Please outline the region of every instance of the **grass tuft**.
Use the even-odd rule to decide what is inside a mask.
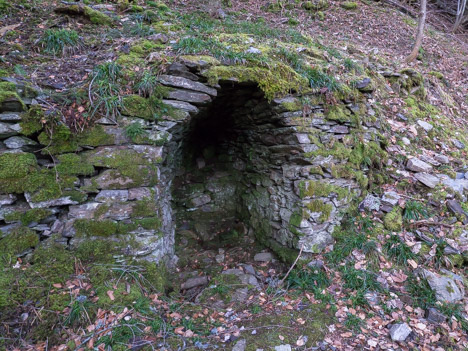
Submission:
[[[406,264],[408,259],[415,259],[417,255],[412,252],[410,247],[404,243],[398,235],[391,235],[391,236],[384,245],[384,249],[385,249],[389,257],[395,260],[396,264],[402,265]]]
[[[139,122],[134,122],[126,127],[125,129],[125,133],[128,138],[135,142],[135,140],[139,137],[146,135],[147,133]]]
[[[406,202],[404,211],[403,216],[404,220],[409,222],[410,221],[423,219],[429,217],[429,211],[427,207],[423,204],[422,203],[417,201],[412,200],[407,202]]]
[[[119,111],[122,106],[122,102],[120,80],[122,75],[120,66],[114,62],[107,62],[97,66],[93,71],[90,78],[89,93],[91,107],[90,118],[93,118],[97,113],[115,121],[116,117],[120,115]]]
[[[323,270],[317,269],[311,269],[308,268],[304,269],[293,269],[287,279],[287,282],[290,288],[294,288],[302,290],[310,290],[314,292],[321,291],[326,288],[330,285],[330,281],[327,275]]]
[[[148,97],[152,95],[155,91],[158,85],[158,83],[156,77],[157,76],[152,73],[153,72],[145,71],[138,77],[133,87],[134,91],[140,95],[144,97]]]
[[[342,276],[344,283],[344,287],[350,289],[365,292],[369,290],[376,291],[382,290],[380,286],[376,279],[376,275],[372,273],[365,270],[361,270],[355,269],[353,263],[351,262],[341,268]]]
[[[414,306],[426,309],[432,306],[436,303],[436,299],[435,292],[431,288],[426,280],[414,275],[410,275],[407,280],[406,289],[413,299]]]
[[[81,40],[77,32],[73,30],[61,29],[50,29],[46,30],[40,42],[45,52],[50,54],[57,55],[64,55],[62,56],[73,54],[80,50],[82,46]]]

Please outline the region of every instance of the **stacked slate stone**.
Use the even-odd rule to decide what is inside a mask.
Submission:
[[[317,252],[332,242],[332,232],[340,222],[342,213],[367,185],[366,167],[349,159],[363,153],[368,143],[378,148],[377,132],[379,125],[370,101],[371,90],[367,81],[360,102],[341,101],[330,107],[315,96],[289,96],[267,101],[255,82],[241,82],[227,78],[209,86],[204,74],[210,63],[202,59],[183,59],[179,62],[172,64],[158,81],[169,89],[167,97],[163,102],[170,111],[157,118],[151,113],[150,100],[136,95],[127,97],[117,123],[102,117],[92,128],[80,134],[71,133],[67,127],[59,123],[51,130],[44,130],[40,111],[17,83],[6,88],[9,97],[1,103],[0,126],[0,229],[3,240],[11,240],[13,236],[36,235],[38,240],[29,241],[21,255],[35,246],[52,241],[75,247],[84,241],[103,237],[121,244],[124,253],[154,261],[159,261],[173,256],[175,230],[192,229],[202,240],[212,240],[218,232],[234,230],[240,234],[251,231],[257,239],[283,256],[302,247],[305,252]],[[128,127],[138,125],[139,135],[129,136]]]
[[[103,238],[119,242],[124,252],[131,255],[157,261],[173,252],[173,242],[169,241],[174,235],[169,235],[172,225],[170,218],[170,205],[167,197],[160,199],[161,191],[158,185],[159,166],[162,161],[162,146],[153,145],[138,145],[126,137],[124,126],[130,122],[123,116],[121,126],[111,125],[105,120],[86,132],[75,135],[63,124],[57,124],[52,131],[45,131],[42,126],[43,113],[36,100],[37,93],[32,89],[25,90],[21,83],[1,83],[3,92],[0,119],[0,243],[9,248],[8,242],[22,243],[13,249],[16,256],[23,256],[39,245],[54,242],[75,247],[85,240]]]

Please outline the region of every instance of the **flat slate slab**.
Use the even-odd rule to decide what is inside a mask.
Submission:
[[[217,90],[213,88],[208,87],[201,83],[190,80],[186,78],[182,77],[167,75],[162,75],[157,79],[164,85],[177,88],[181,88],[195,91],[199,91],[207,94],[213,96],[217,96]]]

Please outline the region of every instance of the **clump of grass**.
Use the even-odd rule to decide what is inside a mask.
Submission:
[[[407,202],[406,201],[405,208],[403,214],[403,218],[407,221],[418,220],[429,217],[429,212],[426,206],[420,202],[412,200]]]
[[[7,12],[10,8],[9,0],[0,0],[0,14],[3,14]]]
[[[300,55],[293,51],[283,47],[275,50],[275,55],[281,59],[281,60],[289,65],[297,72],[309,80],[310,87],[317,89],[326,87],[330,91],[339,91],[341,88],[340,84],[331,76],[325,73],[319,68],[312,68],[307,64],[303,60]]]
[[[315,292],[320,292],[326,288],[330,285],[330,281],[327,275],[323,270],[317,269],[311,269],[307,268],[305,269],[296,269],[292,270],[290,274],[287,278],[287,283],[290,288],[296,288],[302,290],[309,290]]]
[[[333,76],[331,76],[324,72],[320,69],[316,68],[306,68],[304,75],[309,79],[310,87],[312,88],[319,89],[325,87],[331,92],[342,90],[340,85]]]
[[[444,303],[440,306],[439,307],[440,311],[444,314],[449,318],[450,318],[454,317],[460,324],[462,328],[465,332],[468,332],[468,320],[464,312],[464,307],[462,304],[456,303]]]
[[[342,277],[344,282],[344,287],[347,288],[358,291],[365,292],[369,290],[376,291],[382,290],[380,284],[377,282],[375,274],[364,270],[355,269],[353,264],[350,262],[341,268]]]
[[[88,311],[91,306],[91,302],[87,298],[86,296],[79,296],[71,303],[70,310],[67,317],[64,322],[64,325],[67,326],[84,325],[86,323],[88,324],[92,323],[89,316]]]
[[[346,71],[349,72],[354,72],[358,74],[362,74],[363,73],[363,69],[362,66],[355,62],[351,59],[349,58],[345,58],[343,61],[343,65]]]
[[[135,338],[143,334],[143,330],[146,326],[142,323],[135,319],[133,319],[123,324],[122,324],[112,329],[111,333],[108,334],[100,338],[98,341],[99,344],[104,344],[106,348],[113,349],[129,343],[130,339]]]
[[[151,96],[156,89],[158,85],[158,80],[157,82],[156,76],[149,71],[146,71],[138,77],[133,87],[135,92],[144,97],[147,97]]]
[[[90,118],[94,117],[98,113],[115,121],[115,119],[120,113],[119,111],[122,106],[122,102],[120,81],[121,77],[121,67],[114,62],[106,62],[106,63],[98,65],[93,71],[90,78],[89,93],[91,108]]]
[[[73,30],[61,29],[50,29],[46,30],[40,42],[45,52],[50,54],[57,55],[66,55],[73,54],[80,50],[82,46],[80,37],[77,32]]]
[[[431,288],[426,280],[414,275],[410,275],[407,280],[406,289],[413,299],[414,306],[426,309],[432,306],[436,303],[436,297],[434,292]]]
[[[138,137],[146,135],[146,132],[140,123],[136,122],[134,122],[126,127],[125,129],[125,133],[127,137],[131,139],[133,141],[135,141]]]
[[[370,218],[362,216],[358,216],[356,217],[352,217],[346,218],[343,222],[342,229],[334,234],[336,241],[334,249],[326,255],[330,262],[335,264],[341,262],[349,257],[354,249],[364,249],[366,254],[374,251],[376,247],[376,242],[368,243],[368,239],[367,237],[371,232],[373,228],[373,223]]]
[[[262,307],[259,305],[255,304],[251,306],[250,310],[252,314],[257,314],[261,312],[262,311]]]
[[[358,333],[360,332],[360,328],[363,323],[363,321],[358,317],[350,313],[347,313],[347,316],[345,320],[344,325],[347,329],[351,330],[354,332]]]
[[[143,20],[138,19],[132,24],[127,25],[124,29],[129,35],[133,36],[142,37],[146,37],[154,34],[157,32],[150,26],[149,26],[143,22]]]
[[[416,254],[412,252],[410,247],[404,243],[398,235],[391,235],[391,236],[384,245],[384,248],[388,255],[390,257],[395,260],[397,264],[401,265],[406,264],[408,259],[412,259],[416,258]]]
[[[442,238],[440,238],[435,240],[436,247],[435,248],[435,254],[433,258],[432,256],[432,261],[434,264],[436,268],[440,268],[443,264],[450,267],[452,263],[448,257],[445,253],[445,249],[448,245],[448,243]]]

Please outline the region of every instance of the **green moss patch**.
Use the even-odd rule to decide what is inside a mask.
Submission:
[[[61,175],[92,175],[95,171],[93,165],[86,163],[80,155],[76,154],[63,154],[56,157],[59,162],[56,168],[57,172]]]
[[[9,179],[14,178],[24,178],[29,174],[37,169],[37,162],[36,158],[34,154],[28,153],[6,153],[0,155],[0,181]]]
[[[340,4],[341,7],[347,10],[352,10],[357,9],[358,6],[356,2],[346,1]]]
[[[51,215],[53,213],[49,209],[38,208],[36,209],[32,209],[27,211],[23,213],[18,211],[9,213],[5,215],[5,220],[9,222],[20,221],[24,225],[28,225],[32,223],[37,223]]]
[[[0,256],[7,259],[11,258],[13,256],[19,255],[27,250],[37,246],[39,238],[36,232],[26,227],[20,227],[12,231],[11,233],[0,240]]]
[[[142,118],[148,120],[154,120],[154,113],[149,100],[138,95],[128,95],[123,100],[123,109],[122,113],[129,116]]]
[[[333,209],[333,205],[329,203],[324,203],[323,201],[319,200],[314,200],[307,203],[306,206],[311,212],[316,213],[321,213],[319,220],[321,222],[327,221]]]
[[[394,207],[391,212],[387,213],[384,218],[384,224],[385,228],[394,232],[396,232],[401,231],[403,223],[402,214],[402,209],[398,207]]]
[[[228,66],[215,66],[210,68],[205,74],[208,79],[210,84],[214,85],[221,81],[229,81],[233,80],[246,83],[256,83],[264,93],[266,98],[270,100],[279,95],[285,95],[292,92],[304,92],[309,90],[309,83],[307,79],[296,72],[291,68],[284,64],[279,63],[269,68],[265,67]]]
[[[38,106],[32,106],[27,113],[23,115],[20,124],[21,129],[21,133],[27,136],[31,135],[42,130],[43,126],[42,121],[44,121],[44,113],[42,109]]]
[[[352,194],[348,190],[332,184],[326,182],[316,181],[302,181],[299,186],[300,188],[300,198],[315,197],[326,197],[332,193],[336,193],[339,199],[342,199]]]
[[[39,135],[38,139],[41,144],[45,146],[42,152],[44,154],[52,155],[75,152],[79,150],[81,146],[92,146],[94,147],[104,145],[112,145],[114,142],[114,138],[112,135],[105,133],[104,129],[101,125],[97,125],[81,133],[77,134],[73,133],[66,125],[58,125],[49,133],[43,132]]]

